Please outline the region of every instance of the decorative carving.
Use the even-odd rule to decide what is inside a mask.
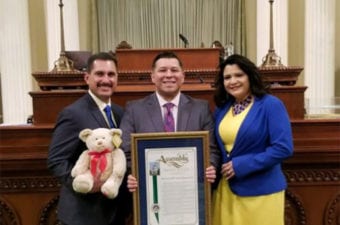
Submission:
[[[48,202],[48,204],[43,209],[41,212],[40,221],[39,225],[58,225],[60,224],[57,218],[57,205],[59,198],[59,196],[56,196]]]
[[[313,169],[293,170],[285,169],[284,172],[286,176],[288,183],[315,183],[328,182],[326,183],[333,182],[339,182],[340,178],[340,171],[337,169]]]
[[[287,190],[286,189],[285,198],[285,225],[306,225],[306,218],[305,211],[301,202],[299,198],[292,193],[291,191]]]
[[[37,82],[41,90],[45,91],[59,89],[59,90],[66,89],[87,89],[87,85],[85,81],[84,80],[84,72],[76,71],[78,70],[72,70],[74,71],[50,72],[38,72],[32,73],[32,74]]]
[[[88,87],[84,80],[84,72],[76,71],[72,71],[70,72],[38,72],[32,73],[40,88],[45,91],[52,90],[76,89],[81,89],[86,90]],[[148,84],[151,84],[151,77],[150,79],[151,70],[143,71],[137,70],[139,71],[128,70],[130,71],[118,71],[119,75],[119,84],[141,84],[141,82]],[[185,70],[185,74],[186,78],[185,83],[213,83],[216,75],[218,71],[217,69],[205,69],[203,70]]]
[[[184,70],[185,74],[185,83],[209,83],[213,85],[216,74],[219,71],[212,69],[205,69],[203,70]],[[151,84],[151,80],[150,73],[151,75],[151,70],[143,71],[132,71],[128,70],[130,71],[119,71],[119,83],[122,84],[126,83],[127,84],[141,84],[141,82],[143,82],[147,84]]]
[[[19,225],[21,224],[18,216],[14,210],[5,200],[1,198],[0,201],[0,224],[3,225]]]
[[[303,67],[297,66],[290,66],[284,67],[280,66],[282,67],[259,67],[259,71],[262,77],[264,82],[268,83],[272,86],[281,86],[279,85],[288,86],[292,86],[296,84],[299,75],[303,69]]]
[[[122,41],[117,45],[116,49],[132,49],[132,46],[126,41]]]
[[[338,192],[335,196],[332,201],[330,201],[328,205],[325,209],[325,213],[324,222],[325,225],[339,225],[340,223],[340,192]]]
[[[21,192],[25,191],[29,192],[34,190],[35,191],[48,190],[55,191],[59,190],[60,186],[60,184],[56,178],[52,177],[18,177],[14,178],[2,177],[0,180],[0,192],[7,192],[5,193],[14,192]]]

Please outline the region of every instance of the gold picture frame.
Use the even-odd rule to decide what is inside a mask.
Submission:
[[[136,178],[138,182],[138,189],[133,195],[134,225],[171,225],[210,225],[211,188],[205,177],[205,170],[209,165],[209,131],[193,131],[191,132],[147,133],[131,134],[131,147],[132,173]]]

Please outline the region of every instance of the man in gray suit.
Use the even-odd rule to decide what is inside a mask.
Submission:
[[[206,170],[206,177],[209,182],[214,182],[216,175],[216,169],[219,164],[220,154],[215,145],[214,133],[214,124],[208,102],[204,100],[195,99],[180,92],[180,88],[184,82],[184,73],[181,60],[172,52],[162,52],[156,56],[152,64],[152,71],[151,76],[152,82],[155,84],[156,92],[142,99],[133,101],[127,103],[124,115],[120,127],[123,132],[122,138],[123,140],[123,148],[129,160],[130,158],[130,133],[136,133],[159,132],[165,132],[166,128],[163,124],[164,119],[163,115],[165,114],[167,109],[163,106],[167,103],[171,103],[173,107],[171,110],[175,122],[174,127],[174,131],[199,131],[206,130],[210,131],[210,161],[211,165]],[[135,191],[138,185],[134,176],[128,175],[128,187],[131,192]]]
[[[108,53],[99,53],[88,58],[87,70],[84,78],[89,87],[89,92],[72,104],[63,109],[59,115],[57,120],[49,150],[47,163],[49,168],[55,176],[59,178],[61,185],[60,196],[58,204],[58,218],[63,225],[124,225],[125,205],[127,192],[126,185],[123,183],[119,191],[119,195],[113,200],[107,198],[101,193],[93,193],[83,194],[77,193],[73,190],[72,185],[73,178],[71,177],[70,173],[76,161],[82,152],[87,149],[84,143],[78,137],[80,131],[86,128],[94,129],[101,127],[107,128],[115,126],[119,126],[123,111],[121,107],[111,102],[111,96],[116,88],[118,79],[117,66],[117,61]],[[102,110],[108,106],[112,106],[110,115],[113,122],[111,126],[108,118]]]

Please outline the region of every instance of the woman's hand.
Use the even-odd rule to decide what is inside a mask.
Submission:
[[[233,167],[232,161],[230,161],[222,165],[221,174],[228,180],[234,176],[235,175]]]
[[[138,187],[138,183],[135,177],[130,174],[129,176],[128,174],[127,183],[127,188],[128,188],[130,192],[134,192],[136,191]]]
[[[206,168],[205,173],[206,178],[209,183],[214,183],[216,178],[216,170],[214,166],[210,166]]]

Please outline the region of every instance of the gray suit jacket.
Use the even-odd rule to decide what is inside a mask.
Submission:
[[[58,219],[64,223],[70,225],[109,225],[107,224],[121,225],[125,224],[123,211],[126,200],[124,196],[127,195],[126,184],[122,184],[118,197],[112,200],[108,199],[102,193],[81,194],[74,192],[72,186],[72,179],[70,172],[79,156],[82,152],[87,149],[85,145],[78,137],[80,131],[85,128],[96,129],[94,128],[104,127],[109,128],[102,114],[94,101],[89,94],[86,94],[75,102],[67,107],[59,114],[49,149],[47,165],[53,174],[60,179],[61,187],[58,205]],[[119,124],[123,113],[122,107],[112,103],[112,110],[117,123]]]
[[[120,127],[123,132],[122,136],[123,140],[122,146],[125,152],[129,162],[131,162],[130,157],[130,133],[164,132],[163,119],[159,103],[156,94],[154,93],[144,98],[128,102],[126,106],[124,115],[122,119]],[[220,153],[217,149],[214,134],[214,123],[210,109],[207,101],[193,98],[181,93],[178,109],[177,124],[177,131],[199,131],[208,130],[210,137],[210,160],[211,164],[218,168],[220,159]]]

